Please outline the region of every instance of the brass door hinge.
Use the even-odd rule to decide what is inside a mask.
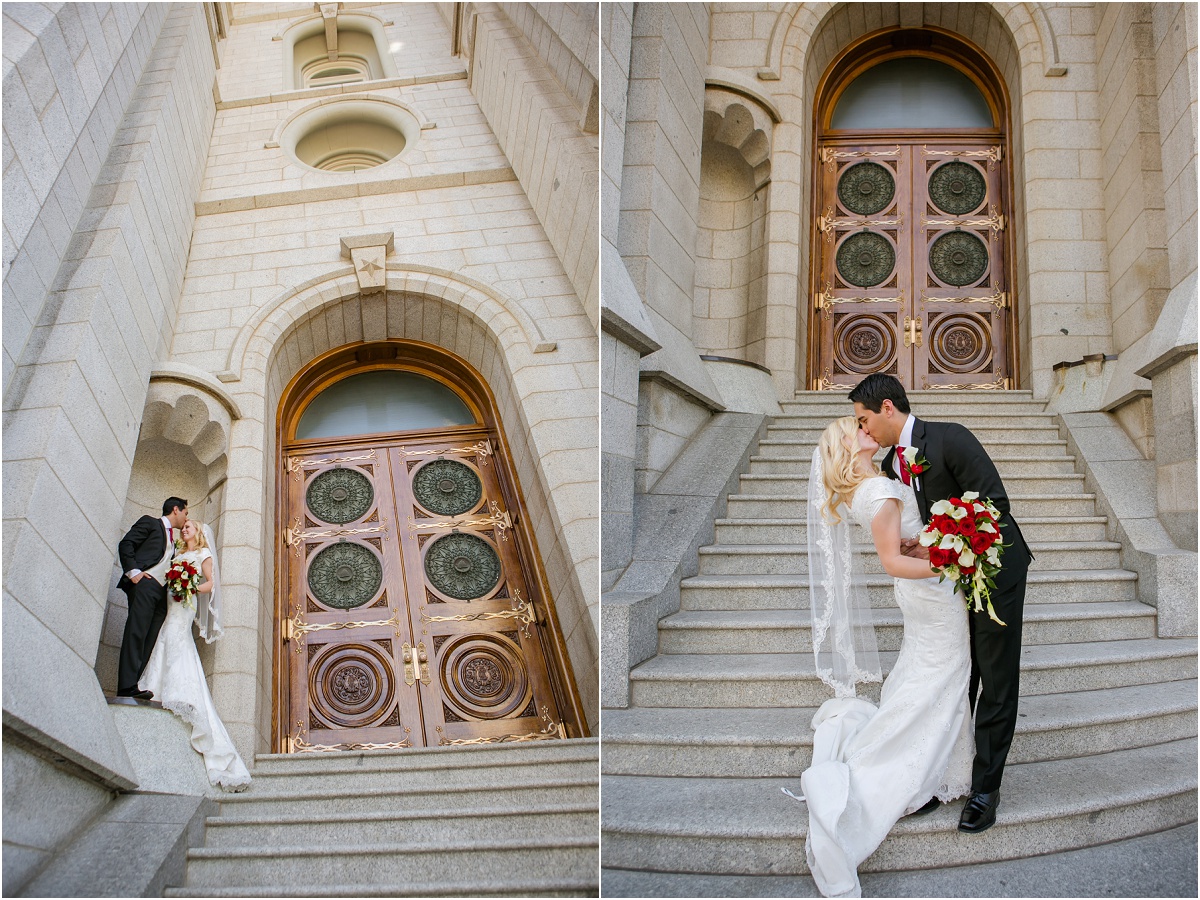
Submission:
[[[907,348],[914,345],[918,347],[922,346],[922,329],[920,317],[912,317],[906,316],[904,322],[904,346]]]

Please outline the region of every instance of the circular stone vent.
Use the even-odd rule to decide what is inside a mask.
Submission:
[[[403,108],[390,103],[374,100],[347,100],[319,105],[302,112],[286,125],[280,137],[280,146],[298,161],[311,168],[336,172],[352,172],[381,165],[399,156],[416,141],[420,133],[420,124],[414,116]]]

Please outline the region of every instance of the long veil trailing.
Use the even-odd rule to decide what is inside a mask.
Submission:
[[[214,535],[209,525],[203,524],[202,530],[212,555],[212,574],[213,590],[208,593],[197,593],[195,619],[198,625],[200,634],[207,643],[213,643],[224,633],[221,621],[221,583]]]
[[[875,634],[863,572],[861,555],[853,552],[853,535],[848,517],[850,512],[843,506],[841,522],[831,523],[821,509],[826,497],[821,453],[818,447],[813,454],[809,480],[807,531],[813,652],[818,677],[833,688],[837,697],[855,697],[855,684],[882,680]]]

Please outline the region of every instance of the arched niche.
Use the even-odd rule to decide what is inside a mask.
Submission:
[[[382,20],[370,14],[338,11],[332,16],[317,15],[293,24],[283,34],[283,77],[285,90],[291,90],[345,84],[396,77],[397,71],[389,49]]]
[[[222,389],[205,385],[198,379],[192,380],[186,372],[158,372],[150,381],[121,521],[127,529],[142,515],[159,516],[164,499],[174,495],[189,500],[189,517],[212,527],[220,547],[230,435],[238,410]],[[117,665],[127,613],[127,596],[115,586],[120,576],[119,564],[115,558],[104,622],[94,670],[104,690],[116,692]],[[212,674],[213,647],[201,643],[200,652],[207,673]]]
[[[701,352],[760,362],[764,352],[767,186],[770,179],[772,119],[762,106],[725,87],[711,85],[706,89],[701,158],[699,224],[697,234],[693,334]]]

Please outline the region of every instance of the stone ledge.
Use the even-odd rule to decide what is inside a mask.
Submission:
[[[1121,564],[1138,574],[1137,599],[1158,610],[1157,632],[1160,637],[1196,636],[1197,632],[1197,609],[1195,599],[1195,580],[1198,558],[1196,553],[1178,548],[1156,514],[1157,501],[1155,461],[1144,459],[1130,438],[1111,415],[1094,411],[1056,414],[1070,452],[1084,465],[1085,489],[1095,494],[1098,512],[1109,517],[1108,536],[1122,543]]]
[[[759,413],[717,413],[698,431],[649,493],[634,498],[637,526],[631,563],[611,590],[602,595],[601,614],[602,647],[601,706],[608,708],[626,708],[629,704],[629,670],[656,654],[658,645],[657,620],[679,609],[680,579],[698,572],[698,548],[712,540],[715,520],[724,514],[726,496],[733,490],[765,430],[767,417]]]
[[[197,201],[194,205],[196,216],[269,208],[313,202],[458,187],[505,182],[518,180],[511,167],[492,168],[432,174],[385,180],[328,185],[269,193],[247,194]]]

